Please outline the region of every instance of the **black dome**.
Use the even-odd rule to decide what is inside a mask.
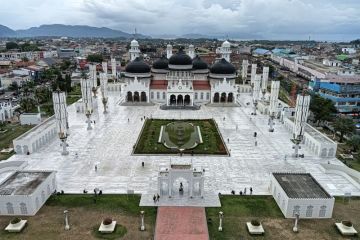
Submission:
[[[192,59],[181,49],[180,48],[179,52],[174,55],[171,56],[169,60],[169,64],[172,65],[192,65]]]
[[[192,62],[193,66],[193,69],[207,69],[208,67],[207,63],[205,62],[197,55],[193,60]]]
[[[146,73],[150,72],[150,68],[149,65],[144,62],[141,58],[137,57],[135,60],[127,64],[125,71],[129,73]]]
[[[212,66],[210,69],[210,72],[214,74],[234,74],[236,71],[235,67],[230,63],[228,62],[223,58],[221,60],[213,65]]]
[[[152,66],[155,69],[167,69],[168,67],[168,63],[169,63],[166,57],[162,56],[164,57],[162,57],[154,62]]]

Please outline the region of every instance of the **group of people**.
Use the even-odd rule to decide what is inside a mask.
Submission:
[[[247,189],[245,186],[244,190],[239,192],[240,195],[246,195],[247,193]],[[249,189],[250,195],[254,194],[253,193],[253,189],[251,186]],[[233,195],[235,195],[235,190],[232,190],[231,193]]]
[[[155,195],[154,193],[153,199],[154,203],[159,202],[160,198],[160,195],[158,194]]]

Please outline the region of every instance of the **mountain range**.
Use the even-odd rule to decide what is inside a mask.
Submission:
[[[134,35],[125,32],[104,27],[95,27],[84,25],[72,25],[54,24],[49,25],[42,25],[38,27],[32,27],[28,29],[20,30],[13,30],[3,25],[0,25],[0,37],[55,37],[67,37],[80,38],[84,37],[107,38],[133,38]],[[136,34],[136,38],[149,38],[151,37],[140,34]]]

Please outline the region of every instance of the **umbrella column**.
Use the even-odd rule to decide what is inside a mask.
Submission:
[[[67,107],[66,100],[66,93],[59,90],[56,91],[54,91],[52,95],[53,101],[54,110],[56,122],[58,134],[61,141],[62,151],[62,155],[68,155],[67,146],[68,146],[66,142],[67,138],[69,134],[68,113],[66,107]]]
[[[91,124],[91,120],[90,120],[92,112],[93,108],[92,110],[93,105],[91,92],[93,84],[91,80],[85,79],[81,79],[81,86],[82,98],[85,110],[85,114],[87,118],[87,130],[91,130],[92,129]]]
[[[104,113],[108,112],[107,111],[108,94],[108,78],[106,73],[101,73],[100,76],[100,82],[102,97],[102,102],[104,106]]]

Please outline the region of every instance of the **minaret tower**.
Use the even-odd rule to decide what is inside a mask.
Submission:
[[[173,45],[169,44],[167,46],[167,59],[169,59],[172,55],[172,46]]]
[[[138,56],[139,58],[140,52],[139,45],[138,41],[134,39],[134,40],[131,41],[129,53],[130,53],[130,60],[132,61],[136,59]]]
[[[194,59],[195,57],[195,50],[194,45],[190,44],[189,47],[188,55],[192,58],[190,59]]]
[[[226,61],[230,62],[230,56],[231,52],[230,45],[230,41],[229,43],[226,39],[226,41],[222,43],[220,53],[221,53],[221,57],[225,59]]]

